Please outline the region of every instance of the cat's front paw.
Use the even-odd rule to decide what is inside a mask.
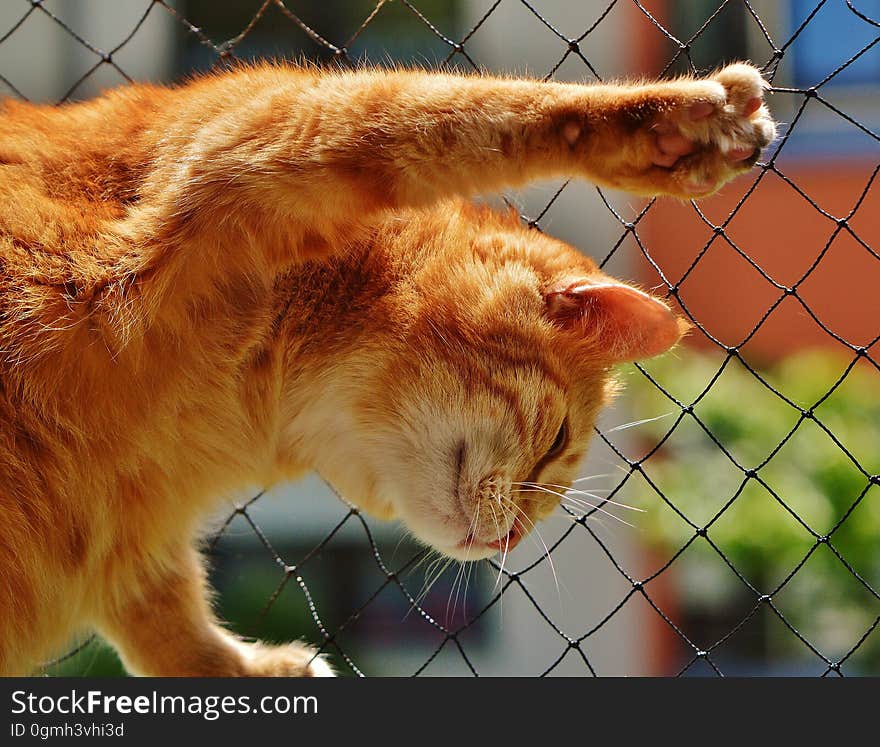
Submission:
[[[706,79],[672,83],[665,93],[669,96],[668,103],[648,126],[651,167],[648,172],[649,180],[658,192],[685,198],[699,198],[713,193],[733,177],[750,169],[756,162],[762,149],[776,137],[776,126],[762,98],[767,85],[758,70],[747,64],[739,63],[728,66]]]
[[[260,643],[245,644],[246,670],[247,676],[260,677],[334,677],[335,673],[328,663],[310,646],[297,642],[280,645],[271,645]]]

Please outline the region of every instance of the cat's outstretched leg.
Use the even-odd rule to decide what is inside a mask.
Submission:
[[[468,192],[468,180],[481,191],[496,181],[505,186],[555,175],[583,176],[598,183],[648,196],[665,194],[681,198],[705,197],[754,165],[763,149],[776,137],[776,126],[762,98],[767,85],[757,69],[743,62],[727,66],[706,79],[684,78],[671,81],[630,85],[578,85],[535,83],[530,91],[511,86],[506,111],[493,112],[489,103],[483,134],[469,131],[480,118],[458,122],[458,138],[447,135],[443,142],[453,145],[433,163],[413,163],[412,174],[418,174],[421,190],[444,189],[452,180],[452,171],[470,171],[458,175]],[[505,92],[503,80],[495,93]],[[412,194],[418,195],[418,185],[411,186]],[[473,152],[467,152],[468,138]]]
[[[105,601],[97,625],[100,632],[115,646],[129,672],[145,676],[260,676],[296,677],[333,676],[331,668],[310,646],[296,642],[278,646],[242,641],[218,625],[210,609],[202,564],[197,554],[187,547],[181,554],[176,567],[155,573],[145,580],[142,575],[124,589],[115,588],[113,598]]]
[[[327,236],[380,210],[424,205],[450,197],[495,191],[552,176],[575,176],[645,195],[667,194],[685,198],[706,196],[752,165],[775,134],[775,125],[762,101],[766,84],[756,68],[740,62],[703,79],[687,78],[653,83],[585,85],[410,71],[369,70],[326,74],[290,70],[262,72],[272,85],[260,81],[259,72],[219,78],[194,90],[180,88],[181,105],[196,124],[187,152],[160,147],[154,181],[165,193],[167,210],[184,219],[200,215],[213,224],[229,214],[275,216],[288,225],[308,226],[310,252],[322,250],[314,236]],[[214,121],[204,119],[205,95],[239,103]]]

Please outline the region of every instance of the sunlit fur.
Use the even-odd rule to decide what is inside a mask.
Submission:
[[[229,495],[317,470],[351,501],[382,518],[400,517],[422,541],[456,557],[485,557],[512,526],[517,510],[535,523],[556,505],[559,496],[517,490],[517,481],[570,484],[597,412],[613,389],[612,364],[671,346],[681,326],[661,303],[618,284],[602,296],[588,285],[614,283],[573,248],[521,226],[515,216],[472,206],[461,197],[563,173],[645,192],[690,195],[688,184],[716,187],[754,161],[724,159],[732,143],[758,149],[768,137],[766,109],[746,117],[729,102],[761,92],[758,73],[742,65],[725,79],[638,86],[591,87],[401,71],[324,72],[265,65],[204,77],[172,89],[133,84],[86,103],[55,108],[8,102],[0,115],[0,674],[26,674],[80,631],[94,627],[116,647],[130,672],[153,675],[316,675],[330,672],[305,644],[270,646],[238,640],[214,620],[195,542],[207,514],[223,510]],[[658,150],[657,124],[693,143],[678,160]],[[543,458],[566,416],[571,434],[561,455]],[[712,112],[692,122],[686,112],[697,103]]]

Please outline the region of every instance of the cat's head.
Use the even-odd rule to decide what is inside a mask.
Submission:
[[[599,409],[609,400],[615,388],[613,369],[616,364],[657,355],[677,343],[685,326],[661,300],[599,272],[594,263],[559,241],[505,223],[503,229],[465,233],[456,247],[446,235],[441,246],[427,247],[397,292],[406,320],[355,406],[356,450],[350,447],[346,465],[334,469],[352,502],[402,520],[415,537],[447,555],[463,560],[484,558],[514,546],[537,522],[552,512],[574,478],[586,450]]]

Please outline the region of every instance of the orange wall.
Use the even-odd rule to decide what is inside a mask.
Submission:
[[[769,171],[724,231],[732,241],[778,282],[789,287],[798,281],[834,236],[819,265],[799,287],[798,293],[821,321],[849,342],[861,346],[880,334],[880,261],[830,218],[826,218],[777,175]],[[719,235],[680,289],[681,300],[699,322],[725,344],[738,344],[782,293],[764,279]],[[697,215],[691,204],[659,199],[640,223],[637,231],[648,251],[672,283],[677,282],[714,233]],[[786,175],[833,217],[846,217],[853,208],[877,164],[856,160],[786,166]],[[842,347],[823,331],[794,297],[785,298],[742,351],[757,359],[773,358],[804,347],[827,346]],[[880,176],[848,224],[875,253],[880,254]],[[714,197],[698,203],[705,216],[716,225],[723,222],[755,178],[745,175]],[[639,269],[641,283],[654,288],[662,281],[646,260]],[[690,345],[713,345],[696,329],[690,336]]]

